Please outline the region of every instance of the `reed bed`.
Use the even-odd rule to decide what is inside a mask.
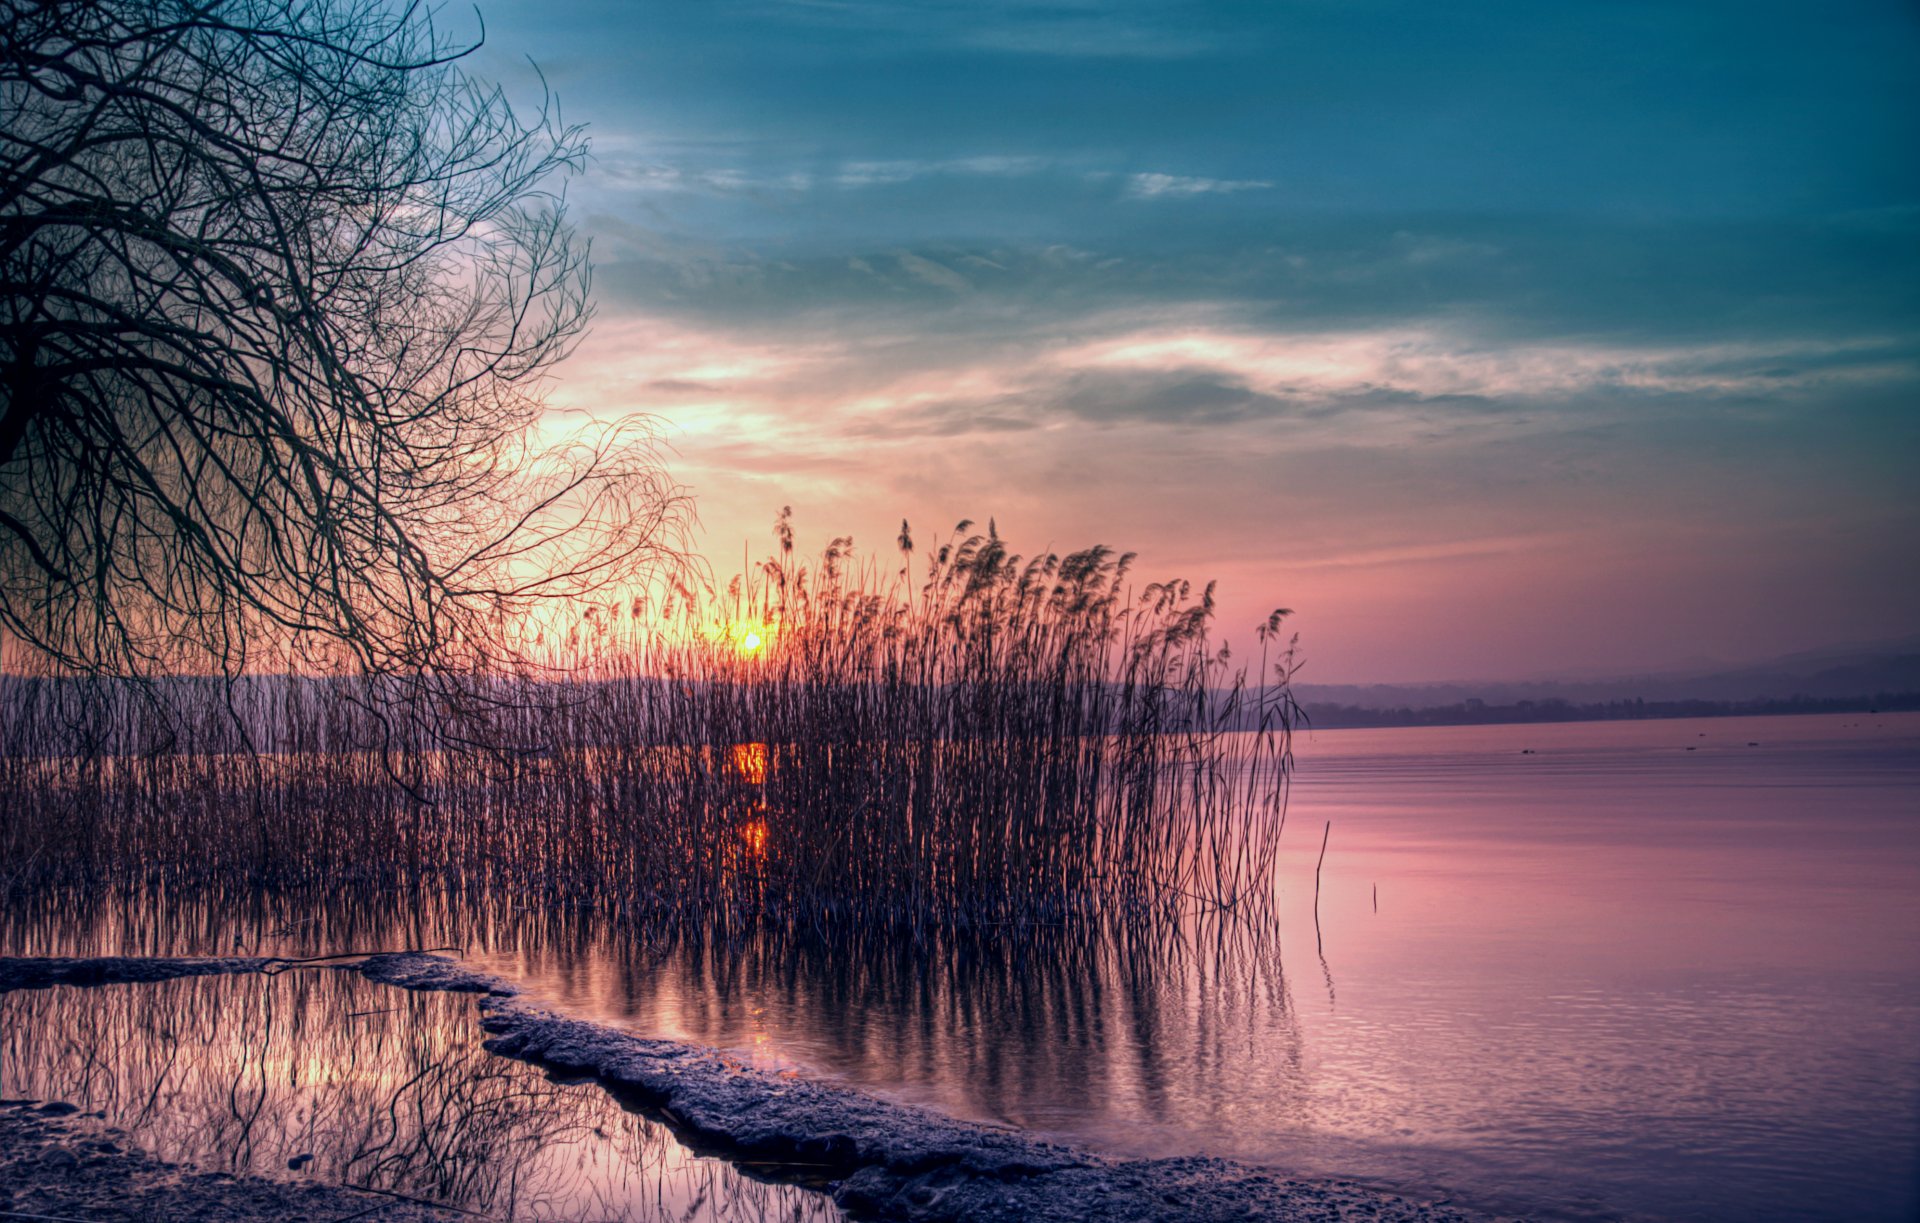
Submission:
[[[977,930],[1260,910],[1270,901],[1291,765],[1291,645],[1279,640],[1280,612],[1257,629],[1258,655],[1242,664],[1215,641],[1213,587],[1134,582],[1132,559],[1104,548],[1023,558],[967,524],[923,557],[902,528],[899,569],[857,559],[842,539],[808,564],[796,559],[783,516],[777,554],[720,589],[677,584],[530,641],[519,666],[464,675],[184,679],[143,686],[10,676],[0,706],[0,782],[10,817],[0,824],[0,888],[233,885],[367,889],[446,888],[531,906],[580,905],[604,915],[677,915],[726,927],[766,920],[807,926]]]

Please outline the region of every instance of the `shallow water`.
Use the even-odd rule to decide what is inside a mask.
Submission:
[[[695,1221],[828,1220],[842,1217],[822,1194],[748,1179],[727,1163],[693,1155],[660,1126],[624,1109],[596,1085],[553,1082],[528,1065],[482,1052],[472,996],[409,992],[373,984],[354,974],[318,969],[279,974],[200,977],[150,984],[0,993],[0,1095],[70,1102],[129,1133],[154,1155],[216,1171],[302,1178],[400,1193],[496,1218],[522,1220]]]
[[[587,915],[320,906],[308,911],[175,900],[9,924],[1,941],[14,951],[324,951],[453,941],[473,961],[572,1012],[838,1078],[887,1094],[1125,1154],[1219,1154],[1547,1218],[1913,1218],[1920,1198],[1920,714],[1322,732],[1304,738],[1287,834],[1277,941],[1224,940],[1203,929],[1184,942],[1124,945],[1041,938],[920,953],[896,943],[718,945],[611,930]],[[1316,912],[1314,870],[1324,832],[1328,846]]]

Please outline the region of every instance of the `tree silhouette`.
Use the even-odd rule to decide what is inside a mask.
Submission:
[[[0,0],[0,625],[64,671],[142,676],[180,668],[235,673],[274,662],[326,659],[380,672],[474,665],[500,648],[501,630],[542,599],[583,597],[673,554],[687,510],[643,423],[620,422],[553,441],[540,427],[546,378],[590,316],[586,254],[549,182],[580,166],[586,143],[547,97],[530,117],[462,69],[477,44],[452,42],[423,7],[372,0]]]

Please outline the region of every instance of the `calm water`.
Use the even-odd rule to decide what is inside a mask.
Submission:
[[[691,1039],[977,1118],[1009,1121],[1121,1154],[1222,1154],[1306,1173],[1359,1178],[1495,1210],[1558,1218],[1914,1218],[1920,1202],[1920,715],[1818,717],[1325,732],[1303,739],[1287,837],[1278,939],[1252,943],[1198,930],[1182,943],[1090,946],[1041,940],[920,955],[888,943],[828,947],[651,940],[596,927],[592,917],[429,911],[369,915],[172,904],[8,925],[4,941],[16,950],[325,950],[447,940],[561,1008],[655,1034]],[[1316,920],[1313,865],[1331,823]]]
[[[501,1219],[695,1223],[838,1220],[841,1215],[822,1194],[749,1180],[727,1163],[690,1154],[665,1129],[623,1109],[595,1085],[555,1083],[528,1065],[482,1052],[472,996],[407,993],[332,970],[304,970],[273,976],[205,977],[147,985],[0,993],[0,1095],[69,1101],[127,1131],[161,1157],[219,1171],[311,1179],[403,1193]]]

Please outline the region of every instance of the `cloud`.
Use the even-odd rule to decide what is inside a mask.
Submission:
[[[910,276],[924,283],[955,292],[965,292],[971,288],[970,282],[952,269],[927,258],[907,252],[903,252],[895,257],[901,268]]]
[[[898,242],[832,235],[765,244],[696,244],[665,228],[651,236],[631,223],[591,220],[599,260],[595,279],[604,312],[672,315],[719,329],[790,331],[823,323],[922,335],[931,346],[951,346],[1004,333],[1092,339],[1112,332],[1119,318],[1275,335],[1444,331],[1492,353],[1510,344],[1645,351],[1720,346],[1748,378],[1752,345],[1780,347],[1797,378],[1819,363],[1865,368],[1864,341],[1884,342],[1881,359],[1910,362],[1920,349],[1920,301],[1911,293],[1912,252],[1920,231],[1860,227],[1849,223],[1578,223],[1560,219],[1322,218],[1278,224],[1198,227],[1176,206],[1130,210],[1137,219],[1126,233],[1060,241]],[[910,272],[902,251],[966,280],[973,292]]]
[[[831,167],[795,168],[773,171],[721,164],[699,164],[730,155],[723,149],[687,151],[677,158],[631,150],[603,153],[595,158],[592,178],[600,187],[657,194],[692,193],[727,195],[761,192],[808,193],[828,189],[851,191],[901,187],[930,180],[951,179],[1000,180],[1047,179],[1050,185],[1036,189],[1069,194],[1119,181],[1122,198],[1140,200],[1177,200],[1271,189],[1273,182],[1154,172],[1123,173],[1109,168],[1087,167],[1088,156],[1064,157],[1009,153],[991,153],[932,158],[846,159]]]
[[[1035,393],[1036,405],[1086,420],[1104,423],[1137,422],[1201,425],[1225,425],[1257,417],[1283,415],[1294,406],[1287,399],[1255,390],[1229,371],[1203,367],[1179,367],[1144,371],[1076,369]]]
[[[792,189],[804,189],[811,181],[803,175],[785,175],[772,178],[755,176],[734,168],[713,168],[699,169],[626,155],[597,156],[594,165],[595,180],[602,184],[641,192],[672,193],[693,192],[723,194],[780,186]]]
[[[1920,386],[1920,354],[1892,337],[1658,343],[1566,338],[1536,341],[1485,333],[1464,320],[1315,330],[1267,325],[1233,302],[1085,313],[1054,319],[1005,313],[1003,303],[966,304],[979,292],[953,265],[906,251],[847,274],[924,287],[956,302],[955,326],[931,329],[917,311],[783,317],[777,324],[699,323],[666,315],[631,317],[601,328],[570,364],[560,403],[607,412],[647,410],[668,414],[689,439],[749,434],[799,455],[855,439],[896,442],[1045,432],[1065,437],[1096,431],[1200,431],[1274,453],[1398,448],[1413,444],[1485,448],[1502,439],[1582,434],[1668,419],[1697,422],[1802,416],[1837,396],[1862,405],[1884,390]]]
[[[1032,175],[1054,168],[1058,164],[1056,159],[1029,155],[988,154],[938,159],[905,159],[845,162],[829,181],[841,188],[895,185],[925,178],[946,176],[1013,177]]]
[[[906,6],[891,0],[769,0],[760,10],[792,24],[826,27],[907,45],[968,48],[977,51],[1041,58],[1172,60],[1192,58],[1248,39],[1248,25],[1221,14],[1206,15],[1173,0],[927,0]]]
[[[1148,172],[1129,175],[1125,193],[1129,198],[1142,199],[1182,198],[1268,189],[1273,186],[1272,182],[1260,180],[1237,180]]]
[[[1890,376],[1920,377],[1920,359],[1887,338],[1666,345],[1563,342],[1486,342],[1467,329],[1385,328],[1354,332],[1269,332],[1174,324],[1104,338],[1057,353],[1052,359],[1064,366],[1162,375],[1168,370],[1213,370],[1277,400],[1320,402],[1383,393],[1414,398],[1549,403],[1610,391],[1648,394],[1720,397],[1832,382],[1837,378],[1878,379]]]

